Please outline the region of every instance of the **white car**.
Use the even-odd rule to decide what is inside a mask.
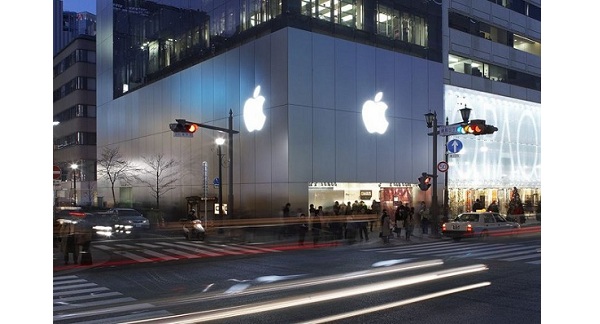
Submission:
[[[442,225],[442,235],[451,238],[456,241],[466,237],[473,237],[484,238],[488,236],[515,235],[517,234],[520,227],[519,223],[508,221],[505,217],[498,213],[490,212],[470,212],[461,214],[451,221],[447,222]]]

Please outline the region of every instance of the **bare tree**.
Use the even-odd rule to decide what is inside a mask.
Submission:
[[[87,181],[85,186],[86,190],[83,194],[87,201],[87,205],[90,206],[92,205],[94,199],[95,191],[95,182],[91,181]]]
[[[115,183],[119,180],[129,183],[132,178],[135,178],[136,173],[140,170],[130,161],[124,159],[121,154],[118,147],[114,148],[104,148],[100,158],[97,163],[99,178],[106,178],[110,182],[113,201],[113,205],[116,206]]]
[[[152,196],[156,199],[156,208],[160,210],[160,197],[169,191],[175,188],[173,185],[177,180],[178,173],[177,175],[174,168],[180,164],[173,159],[167,160],[162,153],[149,157],[141,157],[147,166],[148,167],[141,172],[147,177],[135,177],[140,181],[150,188],[152,192]]]

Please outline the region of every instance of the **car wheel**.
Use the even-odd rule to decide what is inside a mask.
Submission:
[[[488,238],[489,234],[488,231],[482,231],[479,236],[479,238],[483,240],[487,238]]]

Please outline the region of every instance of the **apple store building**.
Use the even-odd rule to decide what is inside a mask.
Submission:
[[[330,211],[335,201],[342,203],[364,201],[368,207],[376,200],[389,209],[401,202],[416,206],[420,201],[431,202],[431,190],[420,191],[416,180],[423,172],[432,173],[433,143],[424,115],[436,111],[439,123],[460,121],[458,110],[465,105],[472,109],[471,117],[492,121],[500,130],[492,135],[473,137],[462,136],[464,153],[449,160],[448,185],[452,208],[463,211],[471,198],[502,199],[512,187],[529,187],[531,195],[540,195],[540,105],[445,85],[442,46],[441,7],[430,1],[302,1],[298,0],[270,1],[120,1],[98,0],[97,33],[97,135],[98,161],[108,149],[116,150],[138,175],[115,182],[116,204],[154,209],[160,196],[160,209],[178,217],[185,214],[192,197],[207,198],[220,196],[228,214],[242,218],[279,216],[285,203],[290,203],[292,211],[307,213],[310,203]],[[176,162],[164,172],[176,176],[163,185],[147,186],[148,181],[141,181],[149,167],[149,159]],[[179,137],[168,126],[179,118],[199,124],[198,131]],[[97,194],[112,204],[111,182],[99,176]],[[438,160],[444,159],[444,137],[438,137]],[[438,173],[438,197],[443,197],[444,173]],[[220,146],[216,139],[226,140]]]

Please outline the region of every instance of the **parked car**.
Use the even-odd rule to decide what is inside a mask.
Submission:
[[[458,241],[466,237],[475,237],[484,238],[491,235],[517,235],[520,225],[516,222],[508,221],[502,214],[491,212],[470,212],[461,214],[451,221],[443,223],[442,228],[442,235],[451,238],[456,241]]]
[[[112,213],[118,216],[120,224],[131,225],[135,229],[141,229],[146,230],[150,229],[150,222],[147,218],[143,216],[143,214],[136,210],[131,208],[113,208],[107,211],[110,213]]]

